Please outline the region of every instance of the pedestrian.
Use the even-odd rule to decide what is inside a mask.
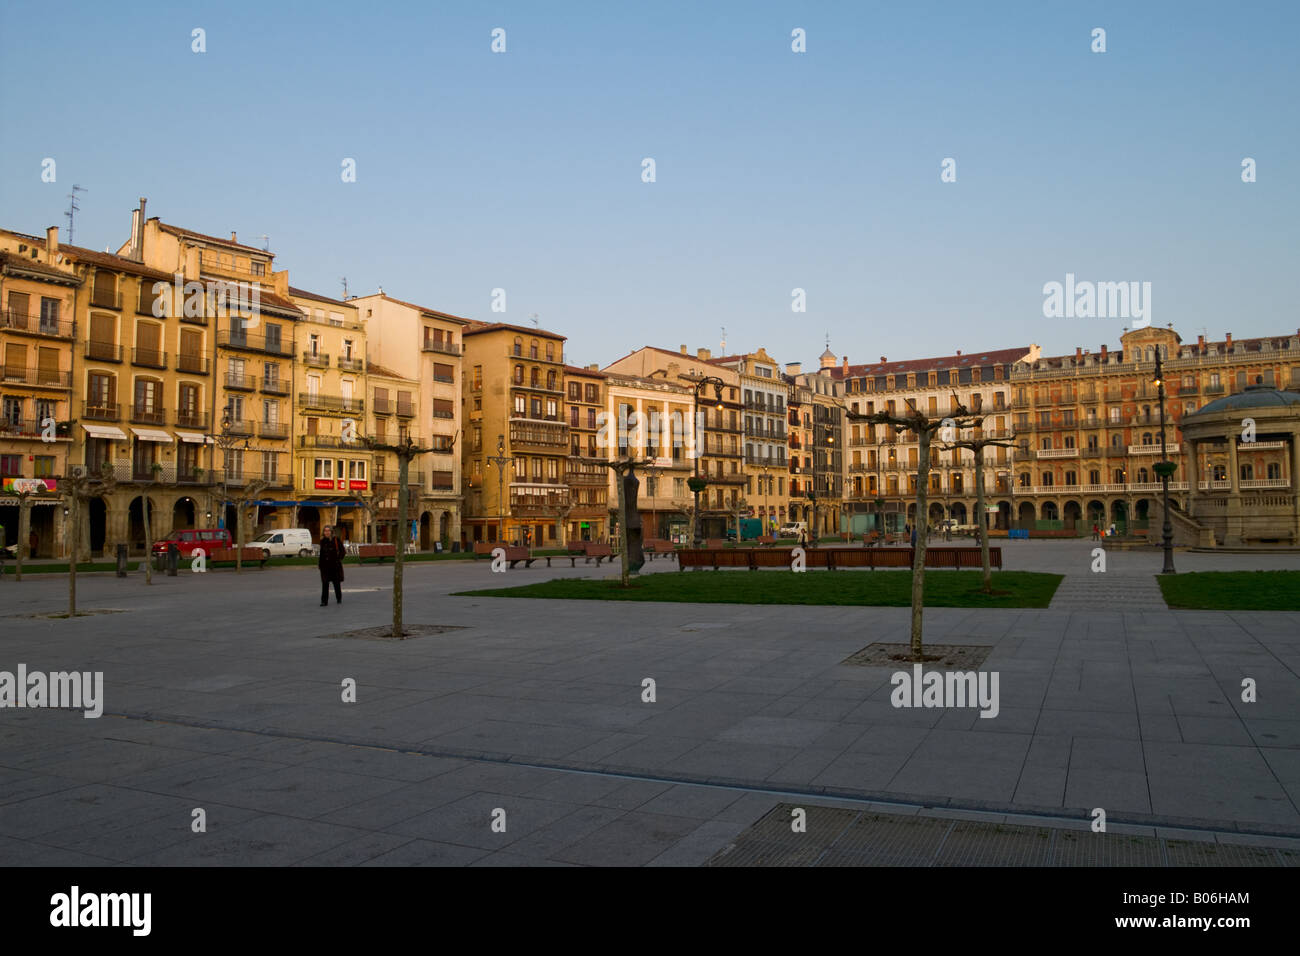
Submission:
[[[1112,523],[1109,528],[1108,533],[1109,536],[1116,536],[1116,527],[1114,523]]]
[[[916,548],[917,538],[917,530],[914,525],[911,530],[911,544],[912,548]]]
[[[1094,523],[1092,531],[1092,540],[1096,541],[1100,539],[1100,530],[1098,524]]]
[[[333,584],[337,604],[341,602],[341,584],[344,579],[343,558],[344,553],[342,540],[334,537],[331,526],[326,525],[322,530],[319,551],[318,566],[322,583],[321,606],[328,606],[330,584]]]

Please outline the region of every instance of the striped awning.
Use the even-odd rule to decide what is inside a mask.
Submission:
[[[128,436],[120,429],[112,426],[106,426],[83,423],[82,426],[85,430],[92,438],[103,439],[126,440]]]
[[[140,428],[132,427],[132,431],[139,440],[160,443],[173,443],[174,439],[167,432],[155,429]]]

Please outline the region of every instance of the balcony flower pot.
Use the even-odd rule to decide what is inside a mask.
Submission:
[[[1177,467],[1177,463],[1173,461],[1162,461],[1154,463],[1153,469],[1157,475],[1163,478],[1168,477],[1172,477]]]
[[[692,492],[701,492],[705,490],[708,484],[707,479],[700,477],[692,477],[687,480],[688,486]]]

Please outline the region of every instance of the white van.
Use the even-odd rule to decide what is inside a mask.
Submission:
[[[311,557],[315,552],[309,529],[296,528],[272,531],[261,534],[251,542],[249,546],[260,548],[266,557],[293,556]]]
[[[806,523],[802,521],[787,522],[778,529],[777,533],[777,537],[784,538],[796,538],[800,537],[802,533],[806,531]]]

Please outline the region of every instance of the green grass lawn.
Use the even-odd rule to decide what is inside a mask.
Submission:
[[[1167,604],[1172,608],[1187,609],[1300,611],[1300,571],[1242,571],[1238,572],[1201,572],[1156,576]]]
[[[809,572],[740,570],[659,573],[633,578],[631,589],[623,590],[616,581],[567,578],[544,581],[516,587],[457,592],[462,596],[641,601],[688,603],[722,603],[763,605],[833,605],[911,607],[911,571],[904,570]],[[1063,576],[1055,574],[1024,572],[994,572],[991,578],[995,595],[984,595],[980,590],[982,575],[979,571],[927,571],[924,602],[927,607],[1047,608]]]

